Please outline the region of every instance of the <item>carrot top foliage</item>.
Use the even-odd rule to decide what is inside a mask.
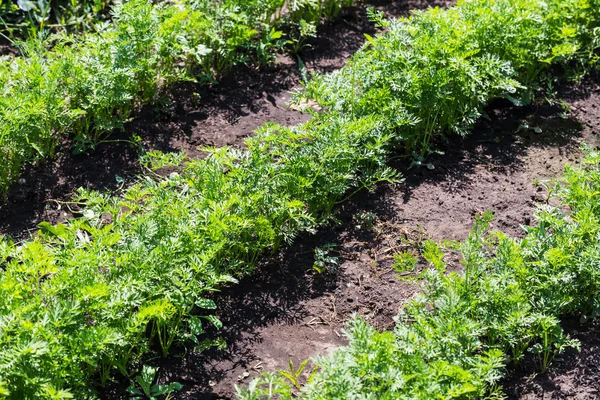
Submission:
[[[146,159],[151,168],[178,166],[178,172],[163,178],[146,176],[117,196],[81,190],[76,200],[84,209],[82,217],[54,226],[43,222],[37,235],[22,244],[0,239],[0,398],[94,398],[96,388],[117,373],[129,376],[130,368],[153,348],[166,355],[175,344],[192,344],[199,350],[217,344],[204,339],[206,324],[219,325],[209,293],[251,272],[259,256],[328,221],[336,206],[355,191],[371,187],[379,181],[397,181],[400,176],[386,165],[391,153],[398,145],[416,153],[424,152],[434,135],[465,134],[490,99],[506,97],[518,103],[530,98],[539,76],[553,65],[585,69],[596,61],[600,5],[597,0],[538,1],[508,0],[469,0],[447,11],[433,9],[403,20],[386,22],[389,31],[369,40],[345,69],[328,76],[316,76],[296,98],[316,101],[324,110],[306,124],[291,128],[268,123],[247,141],[247,150],[213,149],[208,159],[182,162],[182,156],[153,154]],[[582,200],[580,219],[540,214],[540,224],[523,243],[501,236],[487,238],[482,220],[463,249],[467,274],[463,277],[430,276],[426,297],[407,309],[413,325],[400,323],[395,333],[379,334],[360,321],[353,324],[354,345],[335,354],[303,393],[310,398],[391,398],[474,397],[494,392],[505,351],[536,344],[545,366],[555,351],[573,343],[561,335],[555,317],[562,312],[595,312],[597,288],[595,254],[596,209]],[[115,10],[114,24],[79,44],[58,41],[55,47],[71,57],[59,58],[32,44],[32,57],[8,63],[16,74],[39,69],[65,74],[57,82],[42,74],[26,75],[30,90],[17,91],[15,81],[5,80],[5,94],[55,105],[49,108],[28,106],[24,101],[14,110],[6,99],[0,109],[22,131],[0,124],[0,142],[33,126],[36,136],[22,135],[19,147],[0,147],[7,154],[52,151],[55,137],[47,132],[68,132],[74,125],[90,139],[125,119],[136,99],[152,99],[158,82],[179,79],[188,69],[212,74],[224,57],[239,57],[239,51],[209,51],[185,32],[200,32],[206,14],[171,6],[160,7],[134,0]],[[564,273],[571,283],[558,298],[551,271]],[[593,167],[581,191],[583,197],[596,192]],[[258,382],[243,395],[260,399],[269,390]],[[525,275],[529,267],[545,268],[539,276]],[[84,74],[89,80],[72,80],[72,72]],[[569,258],[586,257],[585,263],[570,264]],[[520,301],[524,298],[540,298],[540,305]],[[90,70],[71,60],[89,60]],[[63,87],[74,87],[73,96],[64,96]],[[442,314],[424,312],[429,303]],[[499,315],[498,320],[482,321],[484,316]],[[564,227],[565,236],[548,226]],[[211,69],[201,69],[209,56]],[[14,167],[4,177],[8,180],[18,168]],[[38,149],[30,143],[49,143]]]
[[[18,43],[22,57],[0,57],[0,158],[4,166],[0,171],[0,199],[4,195],[25,164],[53,157],[59,142],[72,136],[74,151],[82,151],[94,146],[113,130],[122,128],[129,119],[134,108],[157,101],[158,93],[176,82],[192,79],[202,83],[213,82],[234,66],[242,63],[267,64],[273,61],[277,50],[306,39],[303,35],[313,34],[322,18],[334,18],[342,7],[353,4],[355,0],[295,1],[287,14],[282,11],[288,9],[286,0],[183,0],[153,3],[148,0],[127,0],[112,5],[110,21],[96,23],[93,29],[80,35],[64,32],[48,35],[42,31],[25,41]],[[311,27],[306,34],[293,30],[285,34],[279,29],[283,24]]]
[[[424,155],[433,135],[467,134],[490,99],[505,97],[518,104],[528,103],[537,87],[540,76],[549,72],[551,66],[559,65],[573,73],[581,72],[597,63],[598,57],[594,52],[600,43],[600,30],[597,25],[600,12],[597,0],[537,1],[498,0],[492,1],[469,0],[447,10],[435,9],[414,12],[411,18],[387,21],[374,13],[373,18],[388,29],[387,33],[380,35],[375,39],[369,37],[365,47],[354,56],[347,67],[328,75],[316,75],[296,97],[297,101],[312,100],[331,112],[349,113],[356,116],[379,115],[386,121],[406,150]]]

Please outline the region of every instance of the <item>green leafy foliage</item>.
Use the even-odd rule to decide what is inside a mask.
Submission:
[[[491,99],[507,98],[520,105],[530,102],[537,85],[536,80],[551,64],[564,66],[567,70],[584,69],[597,62],[598,57],[593,51],[599,39],[598,20],[600,7],[596,0],[539,1],[519,0],[477,1],[459,1],[458,5],[447,10],[437,8],[426,11],[415,11],[410,18],[386,21],[372,11],[371,18],[388,30],[374,38],[367,34],[367,43],[352,59],[346,67],[329,75],[316,75],[306,88],[295,95],[296,102],[315,102],[323,109],[357,116],[378,114],[399,143],[416,165],[427,165],[423,157],[430,151],[429,146],[433,138],[451,134],[465,135],[481,115],[482,109]]]
[[[74,201],[85,206],[82,217],[56,226],[43,223],[34,239],[18,245],[8,240],[1,241],[0,310],[0,379],[10,390],[10,398],[30,399],[43,397],[47,387],[73,394],[77,398],[94,395],[90,381],[103,385],[114,373],[128,374],[128,366],[155,346],[165,355],[174,344],[191,344],[200,349],[211,345],[203,336],[206,324],[222,325],[212,313],[216,305],[209,298],[211,292],[251,272],[260,254],[290,241],[301,231],[310,231],[329,219],[336,204],[344,199],[350,189],[370,188],[379,181],[395,178],[386,166],[388,137],[377,129],[377,122],[367,118],[360,120],[332,119],[324,114],[301,127],[265,126],[247,142],[248,150],[217,149],[207,159],[190,161],[167,178],[144,178],[117,197],[82,190]],[[166,166],[180,161],[180,157],[159,157],[148,165]]]
[[[537,222],[524,239],[513,239],[501,233],[486,232],[492,216],[489,212],[478,218],[468,239],[461,244],[464,272],[445,274],[437,268],[429,268],[422,283],[422,293],[408,303],[397,318],[395,331],[380,333],[359,318],[352,319],[347,333],[350,343],[333,354],[316,360],[320,370],[302,390],[300,397],[306,399],[429,399],[438,398],[453,399],[504,398],[499,385],[507,362],[519,362],[526,350],[538,358],[541,373],[546,370],[555,356],[570,347],[578,348],[580,343],[564,334],[558,317],[584,315],[594,309],[600,295],[600,211],[598,200],[600,189],[600,156],[595,151],[586,158],[587,168],[566,167],[564,179],[556,184],[555,196],[560,200],[557,207],[541,206],[536,214]],[[240,398],[252,398],[250,388],[248,393],[240,393]],[[285,389],[279,398],[291,398]],[[251,387],[261,387],[260,378]]]
[[[143,365],[141,374],[135,377],[135,383],[133,383],[127,388],[127,392],[132,395],[131,400],[157,400],[164,397],[167,400],[172,399],[172,394],[177,391],[182,389],[182,385],[176,382],[172,382],[168,384],[152,384],[154,383],[159,368]]]
[[[527,100],[538,72],[550,63],[590,64],[599,20],[598,0],[538,1],[506,0],[470,0],[448,11],[434,9],[388,25],[388,33],[372,38],[345,69],[327,77],[315,77],[301,96],[315,97],[324,109],[306,124],[291,128],[268,123],[247,141],[247,149],[211,149],[208,158],[181,163],[183,155],[146,155],[148,166],[178,168],[167,177],[144,176],[117,196],[81,190],[74,200],[84,208],[81,217],[55,226],[42,223],[36,236],[22,243],[0,239],[0,394],[11,399],[94,398],[96,385],[103,385],[113,374],[129,375],[129,367],[154,348],[165,354],[174,346],[188,344],[200,349],[223,344],[203,337],[208,323],[220,328],[210,293],[252,271],[258,257],[329,221],[337,205],[359,190],[370,189],[379,181],[397,182],[400,175],[386,165],[396,143],[421,153],[433,136],[449,131],[465,133],[488,100],[503,96]],[[323,367],[304,391],[309,398],[420,398],[463,398],[500,395],[497,385],[507,353],[517,360],[531,347],[539,356],[542,369],[572,341],[561,334],[556,322],[559,315],[579,312],[593,317],[598,311],[598,170],[592,156],[589,170],[566,169],[566,184],[552,190],[572,212],[546,207],[537,214],[540,222],[523,241],[486,233],[487,216],[478,221],[471,237],[462,246],[466,273],[445,275],[442,251],[433,243],[424,246],[423,255],[435,267],[425,275],[424,294],[406,307],[395,332],[380,334],[359,319],[351,323],[351,346],[320,362]],[[259,30],[237,20],[244,13],[265,25],[276,1],[234,3],[197,0],[184,7],[133,0],[115,8],[113,22],[79,41],[65,35],[53,37],[54,50],[47,51],[43,40],[27,42],[28,57],[1,64],[0,153],[4,162],[0,183],[10,182],[24,161],[51,155],[60,136],[69,132],[91,142],[125,121],[136,102],[152,101],[162,85],[191,75],[213,78],[248,54],[236,50]],[[252,399],[291,392],[282,379],[268,374],[244,393]],[[227,4],[238,10],[221,14]],[[216,20],[209,11],[218,9]]]
[[[314,27],[329,11],[322,2],[304,4],[303,12],[280,16],[285,0],[227,0],[223,1],[191,0],[152,3],[148,0],[128,0],[115,4],[111,9],[112,20],[94,25],[94,31],[76,35],[64,32],[48,35],[42,32],[19,44],[22,57],[7,56],[0,59],[0,157],[4,164],[0,172],[0,197],[4,196],[10,184],[25,164],[53,156],[58,143],[70,134],[74,139],[74,151],[81,153],[94,146],[107,134],[124,126],[136,106],[157,101],[160,91],[181,80],[196,80],[202,83],[213,82],[235,65],[253,62],[262,65],[273,61],[276,51],[286,43],[279,26],[300,23],[300,18],[311,18],[308,26]],[[349,0],[335,0],[326,3],[351,4]],[[44,0],[38,3],[50,4]]]
[[[70,0],[0,0],[0,29],[4,31],[3,33],[11,35],[15,34],[27,36],[34,36],[45,29],[78,31],[92,29],[99,20],[107,19],[108,9],[114,2],[113,0],[80,0],[76,1]]]
[[[430,240],[423,241],[423,250],[422,252],[423,258],[436,268],[438,271],[443,272],[445,271],[446,267],[444,260],[444,254],[438,245],[434,241]]]
[[[338,245],[329,243],[319,247],[315,248],[314,263],[312,268],[318,273],[323,273],[331,269],[335,269],[339,264],[339,258],[334,256],[330,256],[330,251],[334,249]]]
[[[240,387],[236,386],[236,393],[238,397],[249,400],[256,400],[273,399],[281,397],[286,398],[292,396],[292,390],[281,375],[268,371],[262,374],[260,379],[253,379],[247,388],[245,387]]]
[[[579,344],[563,333],[558,318],[567,315],[579,316],[584,321],[591,315],[597,316],[600,287],[599,218],[600,158],[595,151],[586,159],[587,169],[566,168],[562,182],[554,183],[549,196],[558,197],[561,207],[541,206],[536,217],[539,223],[527,229],[526,239],[517,240],[500,233],[487,233],[491,212],[478,217],[470,237],[459,247],[464,262],[464,272],[446,274],[442,251],[434,242],[425,242],[421,254],[433,266],[423,274],[422,293],[403,308],[393,332],[380,333],[359,318],[353,319],[347,332],[350,343],[330,356],[317,359],[320,370],[298,396],[307,399],[448,399],[503,398],[499,383],[507,362],[517,363],[528,352],[537,356],[542,373],[558,353]],[[295,96],[296,102],[316,103],[327,113],[376,118],[385,132],[392,132],[394,142],[423,164],[433,137],[451,133],[466,134],[491,99],[504,97],[519,106],[530,102],[537,87],[536,79],[553,64],[568,72],[587,69],[597,63],[599,8],[598,1],[576,0],[570,1],[470,0],[446,11],[436,9],[416,13],[408,19],[385,21],[373,11],[370,16],[388,29],[376,38],[367,36],[367,43],[345,68],[326,76],[317,75]],[[292,398],[287,387],[280,393],[259,392],[266,382],[260,377],[239,394],[239,398]],[[395,266],[402,272],[411,271],[417,259],[410,253],[397,254]]]
[[[403,274],[412,273],[416,267],[418,260],[413,253],[408,251],[403,252],[394,254],[394,262],[393,266],[396,271]]]
[[[278,371],[281,376],[285,378],[294,385],[297,389],[301,389],[300,379],[305,368],[309,360],[308,359],[301,362],[297,369],[295,368],[292,360],[290,359],[288,363],[289,369],[288,371],[282,370]]]

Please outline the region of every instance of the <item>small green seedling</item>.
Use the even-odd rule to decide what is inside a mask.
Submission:
[[[394,262],[393,266],[396,271],[403,274],[406,274],[414,272],[418,261],[417,257],[409,251],[405,251],[398,253],[394,254]]]
[[[537,356],[539,360],[541,373],[545,373],[548,368],[557,354],[561,354],[568,348],[574,348],[580,351],[580,341],[571,338],[563,332],[559,322],[555,317],[547,316],[540,316],[538,323],[540,340],[531,347],[529,351]]]
[[[315,248],[315,253],[314,260],[313,269],[320,274],[332,268],[336,268],[340,262],[338,257],[329,256],[329,252],[338,245],[329,243],[331,244],[326,244],[322,247]]]
[[[295,368],[292,360],[290,358],[288,362],[289,367],[289,371],[282,370],[278,370],[279,374],[290,381],[296,389],[301,389],[300,378],[308,362],[308,359],[305,360],[299,365],[297,371]],[[307,378],[307,382],[311,382],[313,377],[317,371],[319,367],[315,367],[311,372]]]
[[[151,400],[158,400],[160,396],[166,396],[165,399],[169,400],[173,398],[173,393],[182,389],[182,385],[178,382],[174,382],[167,384],[152,384],[154,382],[159,368],[146,365],[144,365],[140,375],[136,376],[135,381],[125,390],[131,395],[131,399],[138,400],[142,400],[146,399]]]
[[[359,214],[358,214],[356,218],[358,225],[356,225],[356,229],[360,229],[364,228],[369,229],[373,228],[377,222],[377,216],[375,213],[371,212],[363,212]]]
[[[426,240],[423,244],[423,257],[434,266],[437,270],[444,273],[446,269],[446,265],[444,261],[444,253],[437,243],[431,240]]]

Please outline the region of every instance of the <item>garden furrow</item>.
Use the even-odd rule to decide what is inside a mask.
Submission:
[[[267,123],[246,141],[247,149],[216,148],[203,160],[187,160],[173,154],[147,154],[144,164],[158,174],[145,176],[118,196],[81,190],[75,199],[82,216],[65,224],[42,223],[38,235],[24,243],[0,240],[1,290],[5,301],[0,307],[1,336],[0,391],[13,398],[42,398],[94,397],[95,384],[103,386],[118,372],[132,379],[131,368],[140,369],[141,356],[153,351],[165,357],[176,345],[193,345],[197,351],[221,345],[223,341],[208,335],[211,326],[221,328],[211,293],[250,274],[265,251],[275,251],[332,220],[336,209],[354,194],[383,182],[400,182],[401,175],[388,164],[399,147],[409,153],[401,165],[429,169],[431,147],[456,134],[468,134],[491,101],[506,99],[519,106],[531,102],[540,81],[550,89],[556,81],[551,74],[561,70],[580,73],[594,66],[600,33],[597,1],[471,0],[449,9],[418,12],[410,20],[386,21],[379,15],[371,15],[387,32],[371,38],[346,67],[328,76],[315,76],[294,102],[324,110],[296,128]],[[578,193],[594,193],[598,173],[592,165],[588,170],[566,169],[566,178],[572,187],[556,186],[556,193],[573,211],[574,223],[559,210],[549,209],[537,215],[547,225],[532,225],[525,242],[498,235],[497,246],[484,232],[490,214],[482,214],[462,248],[466,253],[466,276],[441,274],[446,268],[436,243],[425,240],[423,255],[438,271],[426,273],[432,289],[407,309],[415,324],[396,324],[396,333],[408,339],[395,341],[393,334],[380,334],[364,322],[353,321],[353,347],[338,350],[303,391],[308,397],[327,398],[372,396],[375,390],[385,398],[397,392],[427,398],[453,394],[479,396],[489,391],[498,392],[497,383],[503,363],[503,351],[512,351],[516,361],[531,340],[546,339],[535,344],[546,368],[553,353],[545,346],[569,346],[556,321],[559,314],[592,311],[597,293],[594,202]],[[525,319],[513,325],[526,336],[516,338],[513,326],[495,325],[487,331],[482,317],[498,302],[512,319],[511,307],[520,307]],[[323,274],[334,263],[325,249],[318,250],[313,268]],[[282,397],[291,397],[290,388],[279,378],[268,374],[263,377],[276,383]],[[396,262],[406,269],[415,257],[406,252]],[[250,387],[247,396],[269,389],[268,382]],[[541,274],[532,276],[524,262],[540,267]],[[362,357],[361,341],[376,353]],[[488,333],[488,348],[481,354],[483,331]],[[552,267],[567,284],[557,286]],[[525,131],[543,132],[541,128],[524,125]],[[530,292],[540,303],[526,304]],[[569,256],[579,261],[575,266],[564,262]],[[404,385],[405,368],[410,374],[410,384]],[[381,376],[370,367],[391,372]],[[453,340],[445,345],[445,329]],[[449,317],[439,319],[438,308]],[[599,157],[591,152],[590,165]],[[338,376],[336,372],[357,365]],[[363,216],[364,225],[373,219]]]
[[[234,399],[236,385],[243,387],[265,370],[287,370],[289,359],[297,366],[305,360],[329,354],[348,342],[343,333],[349,319],[356,313],[380,331],[393,330],[394,319],[405,303],[419,291],[419,285],[398,278],[398,273],[393,267],[393,254],[407,250],[418,252],[425,240],[465,240],[476,216],[489,209],[495,213],[492,228],[521,238],[524,234],[523,226],[532,226],[536,204],[543,203],[548,193],[535,181],[545,182],[561,175],[564,164],[579,165],[582,157],[581,144],[600,145],[600,79],[596,77],[562,87],[556,96],[571,108],[566,115],[561,107],[542,103],[519,109],[506,101],[485,109],[491,120],[480,120],[472,135],[462,140],[456,138],[440,148],[445,154],[432,157],[435,170],[422,169],[406,171],[406,182],[398,185],[382,185],[373,193],[363,193],[342,206],[334,226],[321,229],[316,235],[303,235],[290,248],[258,265],[256,273],[215,296],[219,316],[225,326],[212,334],[223,337],[228,344],[226,349],[199,353],[187,351],[159,361],[148,360],[149,364],[159,366],[158,383],[179,382],[184,387],[177,397],[183,399]],[[527,381],[536,366],[528,363],[510,374],[505,391],[515,399],[533,386]],[[320,274],[313,269],[316,249],[324,248],[334,243],[328,254],[338,259],[339,267],[331,266],[327,272]],[[590,358],[585,374],[576,375],[583,394],[596,387],[593,376],[600,363]],[[113,400],[121,398],[128,381],[122,380],[108,387],[102,398]],[[449,271],[462,271],[458,254],[450,253],[445,256]],[[585,363],[586,348],[581,356],[573,351],[567,354],[572,363]],[[562,368],[562,358],[558,358],[549,373]],[[524,124],[540,128],[541,132],[520,129]],[[418,262],[420,272],[428,267],[423,259]],[[574,323],[573,328],[585,332],[586,326]],[[307,376],[306,371],[301,378],[303,383]],[[308,372],[315,364],[311,361]]]

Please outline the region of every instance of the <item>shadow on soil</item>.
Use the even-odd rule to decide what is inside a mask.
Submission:
[[[600,382],[598,378],[600,374],[600,321],[582,324],[574,320],[567,320],[563,322],[564,331],[572,337],[579,340],[581,344],[581,352],[571,348],[563,354],[557,356],[552,364],[545,374],[538,375],[533,372],[539,370],[539,364],[531,355],[521,364],[515,368],[510,368],[504,382],[503,387],[509,399],[530,399],[577,400],[596,399],[600,398]]]
[[[389,286],[382,297],[374,297],[372,289],[350,292],[346,288],[357,277],[340,269],[317,275],[312,269],[315,248],[331,243],[343,244],[344,250],[354,245],[359,252],[381,252],[383,239],[368,228],[354,229],[359,223],[358,216],[372,213],[380,221],[392,224],[403,218],[397,211],[398,198],[405,204],[411,202],[414,191],[422,185],[434,185],[438,194],[450,191],[468,191],[481,176],[483,170],[491,177],[509,175],[524,169],[524,160],[532,152],[550,148],[564,155],[566,160],[576,160],[583,128],[581,123],[564,115],[562,108],[541,104],[525,108],[516,108],[501,100],[486,109],[487,117],[480,122],[471,136],[436,144],[445,154],[431,159],[436,169],[405,170],[406,181],[402,184],[380,186],[372,193],[362,193],[341,206],[334,222],[313,235],[305,234],[298,238],[293,245],[263,262],[252,275],[215,296],[219,316],[225,327],[217,333],[229,344],[225,350],[211,350],[198,354],[193,352],[175,355],[161,361],[161,379],[180,382],[190,390],[177,398],[204,399],[232,398],[237,371],[250,368],[262,356],[255,352],[263,340],[269,340],[263,328],[274,326],[302,326],[307,318],[316,314],[313,307],[332,310],[327,303],[332,295],[345,298],[356,297],[336,308],[339,321],[345,320],[358,310],[356,304],[372,304],[380,309],[380,329],[390,329],[399,305],[411,292],[398,293],[397,280],[388,274],[391,261],[377,264],[369,272],[365,267],[364,276],[377,275],[376,285]],[[104,394],[107,399],[118,398],[123,388],[116,384]],[[523,204],[529,201],[528,194],[513,193]],[[300,331],[297,337],[289,336],[275,340],[305,340]],[[347,262],[345,250],[335,254]],[[275,354],[284,362],[288,354]],[[512,230],[520,230],[519,224],[513,224]],[[277,337],[277,330],[267,333]],[[492,210],[493,203],[483,205]],[[401,170],[404,161],[397,164]],[[337,345],[345,341],[340,338]]]
[[[543,104],[522,108],[513,107],[507,100],[498,100],[488,107],[471,134],[462,140],[451,137],[451,142],[434,143],[433,147],[441,150],[444,154],[431,156],[431,163],[436,167],[433,171],[423,168],[414,171],[404,170],[407,179],[403,189],[405,202],[409,201],[413,189],[425,183],[442,184],[452,191],[456,191],[467,188],[477,177],[476,168],[485,167],[488,171],[499,174],[505,174],[517,171],[523,168],[523,159],[532,149],[549,148],[559,148],[565,156],[576,153],[580,145],[579,139],[583,129],[582,123],[573,118],[564,116],[561,107]],[[401,164],[406,165],[408,160],[402,160]],[[575,162],[574,156],[568,158]],[[395,167],[402,170],[402,165]]]

